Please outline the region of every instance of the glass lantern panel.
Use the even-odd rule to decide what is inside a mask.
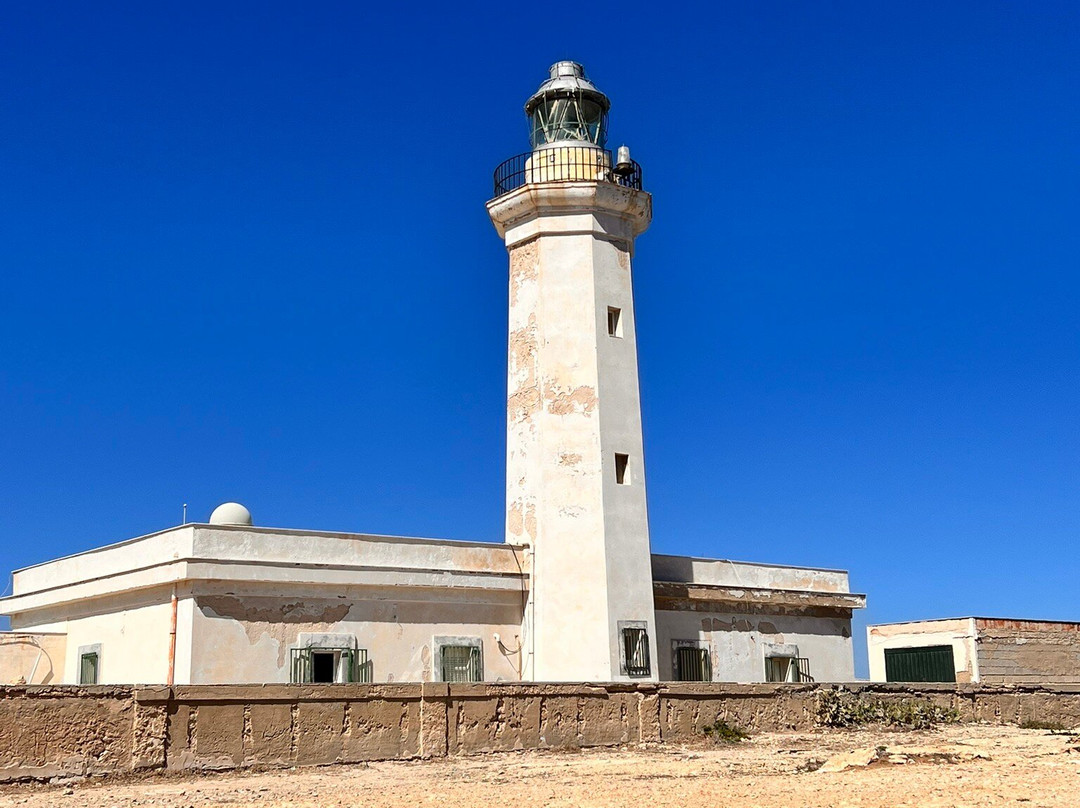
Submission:
[[[534,148],[549,143],[564,141],[581,141],[603,146],[606,139],[606,116],[602,107],[597,103],[587,99],[562,97],[546,100],[537,106],[532,115],[531,142]]]

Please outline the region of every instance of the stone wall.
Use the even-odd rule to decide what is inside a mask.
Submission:
[[[1037,623],[1036,628],[1016,629],[1009,627],[980,627],[977,645],[977,655],[980,681],[987,683],[1013,682],[1018,683],[1064,683],[1080,681],[1080,635],[1074,627],[1069,630],[1062,630],[1054,624],[1047,624],[1052,630],[1040,630]]]
[[[427,758],[527,749],[570,749],[647,742],[689,743],[703,738],[703,728],[719,719],[750,731],[805,730],[814,726],[817,694],[837,687],[881,699],[923,698],[958,710],[961,720],[1006,723],[1036,721],[1080,728],[1080,686],[1029,685],[765,684],[457,684],[429,683],[392,685],[269,685],[154,687],[0,687],[0,781],[118,773],[149,769],[206,770],[348,763],[372,760]]]
[[[135,702],[133,689],[96,686],[66,687],[0,687],[0,780],[124,772],[134,768]]]

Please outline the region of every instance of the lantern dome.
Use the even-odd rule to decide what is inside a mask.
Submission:
[[[573,61],[560,61],[551,66],[549,77],[526,102],[525,111],[530,120],[531,145],[535,149],[555,143],[587,143],[603,148],[606,142],[607,116],[611,101],[586,77],[583,66]]]

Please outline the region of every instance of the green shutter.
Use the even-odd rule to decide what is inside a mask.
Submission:
[[[955,682],[955,665],[952,645],[911,648],[885,649],[886,681],[891,682]]]
[[[293,683],[311,683],[312,669],[311,650],[308,648],[293,648],[291,652],[290,681]]]
[[[802,673],[798,659],[794,657],[778,656],[765,658],[766,672],[765,682],[797,682],[802,681],[801,677]],[[807,661],[806,666],[808,675],[809,669]]]
[[[341,665],[343,673],[343,681],[347,683],[351,683],[356,681],[356,659],[354,651],[350,649],[340,651]]]
[[[99,658],[97,653],[86,653],[81,656],[80,661],[79,683],[89,685],[98,683],[98,678]]]

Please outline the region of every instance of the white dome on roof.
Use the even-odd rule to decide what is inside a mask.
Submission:
[[[235,502],[226,502],[214,509],[209,518],[209,523],[213,525],[252,525],[252,517],[250,511],[244,506]]]

